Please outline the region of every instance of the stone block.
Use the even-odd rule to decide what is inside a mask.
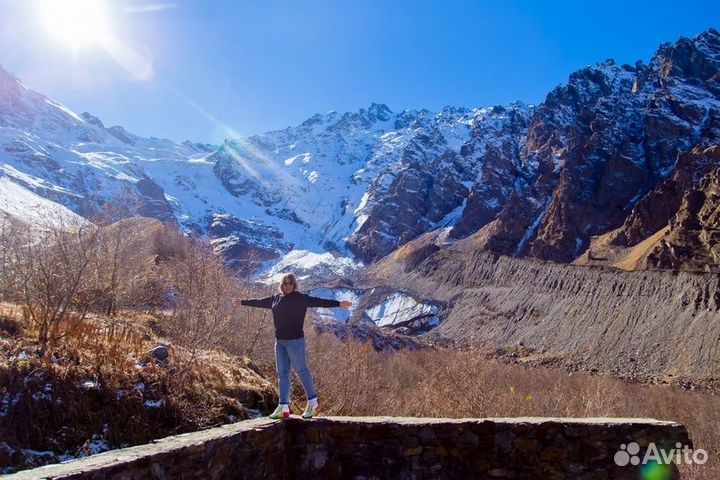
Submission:
[[[407,456],[413,456],[420,455],[423,451],[423,447],[421,446],[416,446],[418,447],[413,447],[404,449],[404,455]]]

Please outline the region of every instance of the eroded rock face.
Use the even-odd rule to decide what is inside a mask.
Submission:
[[[720,272],[720,167],[711,171],[699,183],[684,194],[679,209],[670,223],[670,231],[647,258],[647,267],[652,268],[662,268],[696,270]]]
[[[317,114],[299,125],[243,139],[227,140],[216,152],[212,146],[136,136],[119,127],[105,127],[101,120],[88,113],[77,115],[37,93],[25,89],[12,75],[0,69],[0,146],[12,159],[11,168],[0,167],[13,181],[89,217],[124,190],[129,190],[139,206],[126,214],[146,214],[165,221],[173,217],[185,228],[207,234],[207,218],[226,213],[260,223],[284,236],[282,241],[298,250],[330,252],[365,262],[378,260],[421,235],[449,226],[449,239],[474,238],[475,249],[570,263],[587,250],[593,237],[617,230],[612,245],[631,247],[665,227],[678,212],[684,195],[717,165],[717,155],[711,153],[720,136],[720,33],[712,29],[697,36],[661,46],[649,64],[618,65],[612,60],[574,72],[566,84],[555,88],[538,108],[520,104],[478,109],[447,107],[438,112],[407,110],[397,113],[384,105],[373,104],[356,112]],[[249,235],[232,244],[238,256],[259,243]],[[258,261],[271,256],[253,249]],[[27,181],[29,175],[48,182]]]
[[[172,209],[165,196],[164,189],[148,177],[142,177],[135,185],[135,189],[138,194],[138,204],[135,212],[141,216],[157,219],[165,223],[176,224],[177,222]]]
[[[460,238],[474,232],[498,216],[513,191],[515,183],[522,171],[520,152],[529,127],[532,110],[526,111],[515,108],[494,107],[493,111],[502,121],[481,123],[474,128],[471,140],[462,147],[461,156],[466,163],[473,159],[481,163],[480,175],[473,184],[470,190],[465,207],[459,220],[452,228],[450,235],[455,238]]]
[[[613,245],[630,246],[636,245],[649,236],[668,225],[679,210],[684,194],[691,189],[699,185],[706,175],[720,164],[720,147],[716,146],[705,147],[698,145],[688,151],[681,152],[677,158],[673,175],[662,182],[640,200],[633,208],[613,240]],[[706,137],[705,143],[715,143],[718,139]]]
[[[364,219],[360,228],[349,238],[348,243],[352,251],[367,260],[375,260],[427,231],[448,225],[457,225],[453,232],[456,237],[475,230],[501,209],[511,191],[519,161],[518,150],[526,132],[533,109],[520,104],[513,104],[507,107],[496,107],[477,112],[467,121],[470,128],[469,136],[461,146],[453,146],[441,124],[435,128],[428,128],[424,135],[418,135],[405,149],[395,172],[377,178],[370,186],[367,203],[362,210]],[[445,123],[464,111],[457,109],[445,109],[443,113]]]
[[[239,272],[247,274],[253,272],[261,265],[271,260],[276,260],[286,252],[293,246],[284,242],[282,233],[270,227],[257,222],[240,219],[229,214],[214,214],[211,219],[207,231],[214,250],[223,257],[229,266]]]
[[[715,157],[692,149],[716,146],[720,124],[720,98],[718,92],[720,57],[720,34],[712,29],[693,38],[661,46],[649,64],[618,65],[612,60],[574,72],[566,83],[549,93],[544,103],[536,108],[514,105],[474,111],[448,108],[435,115],[423,110],[395,113],[376,105],[357,114],[316,115],[298,127],[255,137],[236,150],[243,159],[255,159],[258,166],[281,159],[276,152],[301,153],[284,161],[286,165],[301,161],[309,166],[329,152],[333,160],[321,168],[334,170],[333,162],[346,168],[352,179],[350,193],[331,200],[339,205],[339,216],[321,202],[311,215],[294,206],[280,209],[283,195],[276,187],[256,180],[226,155],[216,163],[216,172],[233,195],[249,195],[271,215],[325,233],[325,244],[347,249],[364,261],[374,261],[429,231],[450,226],[449,238],[474,237],[476,249],[570,263],[588,248],[591,238],[620,228],[614,244],[635,245],[665,226],[678,209],[683,195],[717,164]],[[291,187],[293,198],[309,197],[304,191]]]
[[[536,351],[535,358],[542,365],[557,365],[572,369],[593,368],[636,380],[674,383],[686,380],[717,387],[716,369],[720,353],[714,346],[720,332],[720,278],[714,273],[647,271],[624,271],[613,268],[564,265],[531,259],[494,256],[487,253],[440,249],[408,272],[398,262],[377,264],[376,277],[390,288],[403,286],[410,294],[426,301],[447,302],[436,334],[455,341],[474,343],[496,349],[513,349],[520,345]],[[671,237],[678,248],[657,260],[671,262],[680,256],[680,248],[691,242],[699,243],[694,248],[708,256],[717,255],[716,231],[703,226],[717,221],[720,174],[715,172],[708,179],[705,192],[697,192],[685,201],[684,231],[693,235]]]
[[[467,212],[466,228],[473,229],[472,209],[465,209],[467,196],[482,176],[487,182],[483,195],[484,207],[499,210],[512,188],[513,175],[504,171],[518,163],[517,151],[528,126],[532,108],[517,103],[506,107],[471,109],[447,107],[436,113],[425,110],[410,110],[394,113],[387,106],[375,104],[357,113],[338,114],[334,112],[315,115],[299,126],[260,135],[241,141],[229,141],[207,159],[214,163],[213,171],[228,192],[258,209],[268,223],[279,227],[298,248],[311,249],[313,241],[332,251],[351,253],[363,261],[375,260],[427,231],[456,223]]]
[[[481,230],[479,247],[503,254],[525,255],[568,263],[587,248],[590,237],[626,225],[622,241],[637,243],[663,226],[676,211],[684,191],[716,162],[707,155],[688,153],[695,146],[717,144],[720,104],[716,84],[720,62],[719,33],[712,30],[691,39],[682,39],[675,44],[661,47],[650,65],[620,66],[611,61],[573,73],[567,85],[554,89],[534,115],[521,151],[516,188],[496,218]]]

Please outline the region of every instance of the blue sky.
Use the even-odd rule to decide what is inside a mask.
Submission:
[[[49,33],[47,23],[39,22],[45,4],[40,0],[0,0],[0,65],[14,73],[28,86],[80,112],[88,111],[100,117],[107,126],[118,124],[137,134],[218,143],[230,134],[249,135],[301,122],[316,112],[356,110],[373,102],[385,103],[396,111],[411,108],[441,109],[444,105],[474,107],[509,103],[514,100],[540,104],[548,92],[579,68],[611,58],[621,63],[648,62],[659,44],[720,26],[720,2],[607,1],[603,2],[471,1],[220,1],[106,0],[107,27],[124,49],[134,52],[130,58],[152,65],[152,74],[141,78],[98,43],[90,42],[74,49]]]

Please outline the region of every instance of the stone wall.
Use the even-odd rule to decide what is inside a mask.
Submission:
[[[263,419],[257,419],[223,426],[202,431],[167,437],[149,444],[115,450],[68,462],[22,471],[12,475],[0,476],[3,480],[58,479],[107,480],[233,479],[238,478],[284,478],[286,469],[285,447],[287,436],[283,424]]]
[[[286,424],[288,438],[288,478],[448,478],[453,479],[476,478],[496,478],[549,479],[641,478],[637,468],[616,466],[614,456],[621,444],[635,441],[645,447],[650,441],[670,449],[678,442],[690,445],[685,428],[678,424],[646,419],[567,419],[533,418],[459,419],[429,419],[376,417],[359,419],[351,418],[316,419],[312,422],[293,421]]]
[[[322,417],[308,421],[294,418],[281,422],[259,419],[163,439],[151,444],[112,451],[63,464],[43,467],[1,477],[5,480],[36,479],[107,479],[111,480],[160,479],[311,478],[536,478],[549,479],[640,478],[639,467],[615,465],[614,456],[622,444],[637,442],[642,448],[653,442],[659,447],[673,448],[677,442],[691,446],[687,431],[681,424],[647,419],[496,418],[492,419],[444,419],[377,417]],[[672,466],[673,477],[678,471]]]

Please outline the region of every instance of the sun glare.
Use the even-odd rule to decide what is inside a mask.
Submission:
[[[57,39],[68,44],[74,48],[100,43],[109,35],[107,19],[103,0],[43,0],[40,4],[40,14],[43,22],[48,31]]]

